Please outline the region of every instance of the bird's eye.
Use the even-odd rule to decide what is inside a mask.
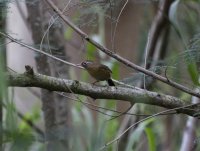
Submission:
[[[82,62],[82,66],[85,67],[87,66],[87,63],[86,62]]]

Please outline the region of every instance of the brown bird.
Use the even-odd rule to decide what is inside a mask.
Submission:
[[[112,71],[105,65],[96,63],[92,61],[89,60],[83,61],[80,65],[85,68],[90,75],[98,81],[93,82],[95,83],[100,81],[104,81],[104,80],[108,82],[109,86],[115,86],[115,85],[111,78]]]

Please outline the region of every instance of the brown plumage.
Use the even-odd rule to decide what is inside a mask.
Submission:
[[[105,65],[96,63],[92,61],[90,61],[88,60],[83,62],[82,61],[81,66],[85,68],[91,76],[97,80],[95,83],[99,81],[103,81],[106,80],[108,82],[109,86],[115,86],[115,85],[111,78],[112,71]]]

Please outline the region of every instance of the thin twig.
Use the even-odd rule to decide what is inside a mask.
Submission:
[[[112,37],[112,42],[111,40],[112,46],[113,47],[111,47],[114,52],[116,51],[114,50],[115,48],[114,49],[115,43],[115,37],[118,25],[120,17],[122,14],[122,13],[126,6],[129,1],[130,0],[126,0],[126,1],[122,7],[122,9],[121,9],[119,14],[116,20],[116,25],[115,25]]]
[[[0,32],[0,34],[9,39],[13,42],[14,42],[31,50],[47,56],[48,56],[48,57],[61,62],[68,65],[73,66],[78,68],[83,69],[82,67],[78,66],[75,64],[65,61],[50,54],[35,48],[29,45],[22,42],[21,41],[14,38],[7,34]]]
[[[133,124],[129,127],[122,133],[114,139],[111,141],[107,143],[98,150],[100,151],[104,149],[109,145],[110,145],[115,142],[117,141],[126,133],[132,128],[137,125],[140,124],[140,123],[145,121],[151,118],[158,116],[159,114],[166,113],[170,111],[172,111],[182,109],[186,107],[191,107],[195,105],[197,105],[200,103],[195,103],[197,104],[192,104],[181,107],[178,107],[173,109],[169,109],[155,114],[151,116],[145,118]]]
[[[118,118],[120,114],[121,116],[122,113],[122,115],[127,114],[125,115],[140,116],[150,116],[154,114],[138,114],[126,112],[130,109],[125,110],[127,111],[122,112],[115,110],[100,106],[90,103],[83,101],[79,99],[68,96],[63,93],[58,92],[54,92],[57,94],[70,99],[71,100],[78,102],[88,107],[89,106],[90,106],[101,109],[107,111],[113,112],[115,113],[119,113],[119,115],[114,116],[112,117],[114,117]],[[177,112],[172,112],[170,113],[165,114],[161,114],[159,115],[164,115],[177,114]],[[113,115],[106,114],[109,116],[111,116]],[[91,109],[90,107],[89,109]],[[111,118],[110,120],[112,120]]]

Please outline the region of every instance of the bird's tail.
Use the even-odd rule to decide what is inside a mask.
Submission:
[[[107,81],[109,86],[115,86],[115,85],[112,79],[108,79]]]

